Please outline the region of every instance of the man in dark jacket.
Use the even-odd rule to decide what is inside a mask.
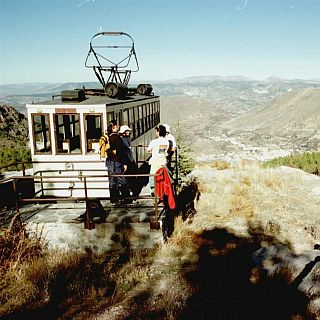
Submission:
[[[128,174],[137,174],[138,167],[133,157],[131,146],[131,143],[130,134],[132,130],[126,125],[124,125],[120,127],[119,133],[120,133],[123,146],[121,150],[120,159],[120,160],[126,167],[125,173]],[[142,185],[140,189],[137,182],[139,182],[137,177],[130,177],[129,179],[128,177],[128,182],[129,188],[132,193],[132,197],[133,203],[137,204],[136,197],[138,197],[141,191],[142,187]]]
[[[127,166],[122,159],[123,149],[123,144],[118,132],[119,127],[116,121],[111,121],[108,129],[109,135],[109,139],[110,147],[107,151],[106,166],[108,170],[108,175],[116,175],[109,178],[110,202],[114,204],[123,203],[127,203],[131,201],[129,199],[130,195],[127,178],[123,176],[115,176],[118,175],[123,175],[126,170],[127,170]]]

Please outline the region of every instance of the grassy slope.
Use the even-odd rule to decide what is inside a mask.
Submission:
[[[169,242],[150,252],[131,252],[127,246],[122,252],[97,257],[89,253],[80,255],[70,253],[64,254],[53,252],[44,257],[33,259],[29,265],[19,264],[14,272],[10,272],[8,278],[2,276],[2,282],[1,311],[3,316],[5,308],[16,310],[39,306],[51,311],[53,318],[101,319],[178,319],[216,318],[231,319],[236,317],[250,319],[268,319],[277,314],[280,320],[294,315],[301,320],[313,308],[310,302],[320,296],[318,284],[320,269],[315,267],[298,291],[294,281],[306,263],[312,260],[311,252],[314,244],[320,240],[320,231],[317,224],[320,205],[314,189],[319,187],[319,177],[304,174],[298,170],[285,168],[267,169],[246,162],[238,167],[207,163],[199,164],[190,177],[189,184],[193,186],[196,211],[190,210],[184,216],[186,220],[177,219],[174,234]],[[5,281],[12,279],[14,285],[8,290]],[[4,304],[5,297],[15,297]],[[34,310],[26,315],[35,315]],[[288,287],[288,281],[295,284]],[[256,254],[263,251],[262,257]],[[11,319],[19,317],[16,313]],[[26,312],[20,318],[25,319]],[[316,317],[314,312],[311,319]]]

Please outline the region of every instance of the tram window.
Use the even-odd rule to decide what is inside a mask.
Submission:
[[[112,120],[114,119],[114,112],[108,112],[107,115],[107,123],[108,125],[111,121]]]
[[[148,129],[151,129],[152,127],[152,104],[148,104]]]
[[[140,135],[140,131],[139,116],[139,112],[138,107],[134,107],[134,112],[135,126],[136,132],[135,137],[141,136]]]
[[[160,121],[160,103],[158,100],[156,103],[156,123],[157,125]]]
[[[147,104],[145,105],[144,106],[144,113],[145,127],[145,131],[148,131],[149,130],[148,119],[149,114],[148,116],[149,111],[148,104]]]
[[[140,134],[141,136],[144,132],[144,114],[143,105],[140,105],[139,108],[139,120],[140,130]]]
[[[80,140],[80,129],[79,114],[55,114],[55,129],[57,145],[57,153],[60,154],[71,153],[75,154],[77,153],[81,153]]]
[[[86,152],[89,153],[99,153],[99,140],[102,134],[103,129],[102,126],[102,115],[100,114],[96,114],[94,115],[90,114],[86,114],[84,115],[85,119],[85,127],[86,133],[85,131],[86,137]]]
[[[122,122],[121,111],[115,113],[115,117],[114,120],[116,120],[119,126],[120,124],[121,126]]]
[[[122,116],[122,125],[129,125],[129,110],[127,109],[123,111]]]
[[[137,136],[136,132],[136,128],[134,114],[134,108],[130,108],[129,111],[129,126],[132,130],[132,137],[134,140]]]
[[[154,124],[152,125],[156,126],[157,124],[157,107],[156,102],[154,102],[153,107],[153,112]]]
[[[38,115],[32,115],[33,134],[34,152],[37,154],[41,153],[42,154],[51,154],[51,140],[50,135],[49,116],[48,114]]]
[[[151,127],[154,127],[155,125],[155,110],[154,106],[155,107],[154,103],[155,102],[151,103]]]

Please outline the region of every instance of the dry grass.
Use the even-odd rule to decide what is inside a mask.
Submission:
[[[255,168],[259,169],[263,167],[263,162],[257,160],[241,159],[238,166],[241,169],[250,169]]]
[[[29,237],[26,232],[24,226],[20,223],[18,214],[14,216],[9,226],[3,233],[1,237],[0,248],[0,275],[4,272],[9,269],[14,270],[18,269],[19,265],[25,261],[27,261],[32,258],[39,257],[43,255],[43,246],[41,242],[41,236],[37,237]]]
[[[226,227],[243,232],[248,232],[248,224],[254,224],[259,225],[262,233],[264,232],[270,236],[275,236],[280,242],[288,242],[294,249],[297,254],[313,247],[314,243],[318,242],[320,238],[320,229],[310,227],[318,224],[319,202],[316,196],[311,193],[319,187],[318,177],[314,177],[315,181],[309,179],[313,178],[305,175],[300,171],[283,168],[274,169],[270,168],[266,169],[257,162],[243,161],[240,166],[220,171],[212,170],[208,167],[196,169],[194,174],[201,194],[199,200],[194,204],[197,212],[194,218],[193,231],[200,230],[209,227]]]
[[[231,164],[229,162],[220,160],[218,160],[210,162],[209,166],[218,170],[224,170],[230,168],[231,168]]]
[[[196,234],[192,229],[192,225],[184,223],[181,217],[177,217],[175,220],[174,225],[174,231],[172,236],[169,240],[168,243],[161,249],[167,251],[167,253],[165,254],[171,255],[176,249],[180,250],[180,248],[192,248],[195,244],[196,238]]]
[[[240,183],[245,185],[249,187],[252,185],[252,181],[250,177],[246,176],[245,177],[241,177],[240,179]]]
[[[280,179],[277,177],[278,178],[274,178],[270,177],[272,178],[266,178],[264,181],[265,186],[269,188],[271,188],[275,190],[276,190],[282,187],[282,183]]]
[[[72,318],[73,314],[77,314],[83,308],[92,309],[100,299],[110,304],[120,301],[124,294],[140,283],[146,282],[150,274],[149,269],[155,250],[150,250],[118,252],[96,255],[89,251],[85,253],[75,252],[66,252],[47,250],[41,238],[28,235],[23,225],[17,225],[13,223],[0,239],[0,267],[0,316],[9,315],[13,316],[17,313],[25,312],[27,319],[32,309],[41,309],[51,305],[57,310],[58,314],[65,314]]]
[[[229,211],[231,215],[243,216],[249,219],[251,219],[254,215],[254,211],[248,188],[241,185],[236,185],[232,197]]]
[[[198,168],[213,168],[219,170],[223,170],[231,168],[231,164],[229,162],[222,160],[214,160],[212,161],[198,162],[196,166]]]
[[[241,168],[232,168],[220,171],[212,170],[213,176],[208,175],[210,170],[206,167],[203,177],[199,176],[197,181],[201,195],[196,207],[197,213],[192,220],[183,221],[179,216],[175,221],[175,229],[173,235],[166,244],[152,251],[118,252],[98,256],[91,253],[64,253],[44,250],[43,247],[33,255],[23,253],[26,247],[19,245],[19,241],[33,241],[23,232],[13,241],[20,252],[14,255],[8,250],[6,266],[1,275],[0,316],[31,307],[39,307],[54,303],[66,319],[74,318],[82,309],[87,309],[89,313],[94,311],[94,306],[103,301],[105,308],[121,302],[121,306],[134,300],[134,308],[141,307],[141,314],[153,315],[159,305],[163,305],[162,319],[172,319],[186,308],[187,294],[193,294],[198,282],[193,289],[187,281],[188,277],[183,278],[183,272],[191,272],[202,260],[198,258],[209,245],[210,250],[205,251],[210,259],[224,257],[241,249],[240,243],[246,243],[248,237],[236,234],[236,228],[250,229],[255,224],[260,228],[259,232],[269,235],[280,242],[284,239],[289,243],[294,240],[291,236],[297,234],[298,221],[297,214],[291,215],[291,211],[298,207],[308,219],[307,212],[318,213],[319,201],[315,202],[311,199],[306,207],[297,196],[301,190],[291,184],[301,180],[289,177],[287,181],[276,171],[247,165]],[[302,234],[302,241],[308,242],[307,234],[315,240],[319,232],[312,220],[304,221],[307,227]],[[221,247],[216,247],[217,241],[212,231],[220,228],[225,230],[230,239]],[[250,281],[258,286],[266,280],[257,267],[251,272]],[[283,269],[273,275],[290,283],[292,274]],[[133,299],[135,293],[147,306]],[[221,276],[228,280],[223,267]],[[34,249],[39,248],[39,238],[35,243]],[[143,286],[145,295],[137,293]],[[230,267],[228,258],[224,267]],[[286,229],[286,223],[293,227]],[[198,271],[200,275],[205,268]],[[129,309],[133,306],[124,305]],[[176,297],[181,294],[177,302]],[[31,246],[27,251],[33,250]],[[87,319],[85,314],[82,319]]]
[[[44,275],[42,267],[42,263],[35,263],[43,260],[46,250],[41,240],[41,237],[29,237],[25,230],[24,225],[19,222],[19,215],[15,215],[8,228],[5,230],[0,239],[0,284],[2,289],[0,295],[0,315],[9,313],[13,310],[15,310],[21,306],[25,306],[29,304],[34,300],[36,301],[43,293],[41,285],[41,280]]]

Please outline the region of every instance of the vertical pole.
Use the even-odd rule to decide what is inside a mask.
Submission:
[[[158,218],[158,205],[157,198],[156,181],[156,175],[154,175],[154,204],[155,221],[154,222],[157,229],[159,229]]]
[[[90,215],[90,209],[88,200],[87,187],[87,183],[86,176],[83,177],[84,185],[85,198],[86,208],[86,218],[84,224],[84,228],[89,230],[94,229],[94,224],[95,223],[91,222]]]
[[[178,152],[176,147],[175,154],[175,175],[176,175],[174,183],[174,187],[175,195],[177,194],[177,188],[179,175],[178,160]]]
[[[136,159],[136,163],[139,168],[139,166],[138,151],[139,146],[134,147],[136,148],[135,151]]]
[[[13,190],[16,198],[15,205],[17,214],[18,213],[20,209],[19,206],[19,195],[17,190],[16,179],[17,178],[13,178]]]
[[[43,178],[42,171],[40,171],[40,175],[41,179],[40,177],[41,184],[40,182],[41,188],[42,197],[44,197],[44,193],[43,182],[42,176]]]

